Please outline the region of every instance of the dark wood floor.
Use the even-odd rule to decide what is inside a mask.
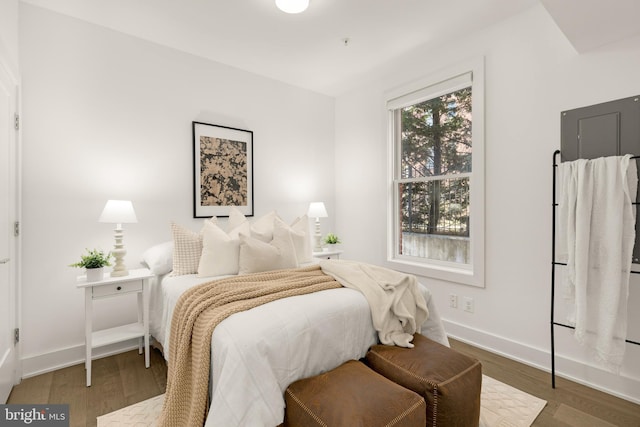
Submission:
[[[55,404],[62,403],[69,404],[70,416],[70,427],[95,427],[99,416],[163,393],[166,387],[166,364],[159,350],[152,349],[150,353],[150,368],[144,369],[144,357],[135,350],[96,360],[92,364],[92,387],[86,387],[86,377],[84,363],[26,379],[13,388],[7,403],[14,404]]]
[[[85,387],[84,364],[77,365],[23,380],[11,393],[8,403],[27,403],[31,404],[70,403],[70,423],[72,427],[96,426],[96,420],[98,416],[163,393],[166,386],[166,367],[162,355],[156,350],[151,351],[151,368],[144,369],[144,359],[136,350],[93,361],[92,387]],[[451,339],[451,346],[482,361],[483,373],[489,376],[547,401],[547,405],[535,421],[534,426],[575,427],[603,427],[616,426],[640,427],[640,406],[558,377],[556,381],[556,389],[551,388],[550,375],[546,372],[524,365]]]
[[[458,341],[450,340],[452,348],[476,358],[481,361],[484,374],[547,401],[547,404],[532,426],[575,427],[607,427],[611,426],[630,427],[640,427],[640,406],[627,401],[556,376],[556,389],[551,388],[551,377],[549,373],[505,358]]]

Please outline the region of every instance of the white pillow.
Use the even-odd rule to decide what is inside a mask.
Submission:
[[[242,224],[248,221],[244,214],[236,207],[233,207],[230,209],[228,225],[228,230],[232,230],[236,228]]]
[[[291,225],[293,232],[304,234],[303,235],[302,241],[294,237],[293,239],[299,264],[313,261],[312,254],[311,238],[309,230],[309,222],[307,214],[306,214],[301,217],[295,219]]]
[[[296,253],[291,236],[291,232],[286,228],[281,226],[282,221],[275,221],[275,226],[273,232],[273,240],[269,243],[264,242],[256,238],[243,235],[240,235],[239,270],[239,274],[246,274],[280,269],[289,268],[296,268],[298,264]]]
[[[251,236],[260,240],[264,242],[269,242],[273,239],[274,231],[274,222],[277,216],[276,211],[272,211],[253,221],[251,225]]]
[[[173,276],[197,273],[200,257],[202,250],[202,238],[201,233],[196,233],[177,224],[172,221],[171,228],[173,238],[174,250],[172,264],[173,272],[170,274]]]
[[[162,275],[170,272],[173,267],[173,251],[174,245],[173,241],[168,241],[163,243],[155,245],[146,250],[142,255],[143,262],[146,264],[153,274]]]
[[[301,231],[297,231],[293,226],[289,226],[285,223],[277,216],[274,222],[275,226],[283,228],[289,231],[296,254],[296,256],[298,263],[305,262],[311,262],[311,257],[309,253],[309,259],[307,259],[305,248],[306,240],[306,233]]]
[[[265,242],[270,242],[273,238],[274,221],[277,216],[276,210],[274,210],[256,219],[251,222],[251,236]],[[230,210],[228,225],[228,229],[231,230],[248,221],[244,214],[236,207],[232,207]]]
[[[214,223],[206,222],[203,231],[203,248],[198,267],[197,274],[198,277],[205,277],[238,274],[239,264],[239,259],[240,235],[249,235],[249,225],[247,221],[235,228],[229,233],[227,233]]]

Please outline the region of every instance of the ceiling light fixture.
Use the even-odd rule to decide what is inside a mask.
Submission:
[[[307,9],[309,4],[309,0],[275,0],[276,6],[281,10],[287,13],[294,14],[302,12]]]

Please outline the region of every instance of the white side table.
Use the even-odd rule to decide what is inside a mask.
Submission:
[[[340,259],[340,255],[344,252],[341,250],[331,250],[327,251],[324,251],[312,252],[312,256],[315,258],[320,259]]]
[[[103,280],[91,282],[87,282],[85,276],[78,276],[77,288],[85,288],[85,362],[87,387],[91,386],[92,349],[103,346],[139,337],[139,354],[142,354],[144,342],[145,362],[146,369],[150,366],[149,345],[149,280],[154,275],[147,269],[130,270],[128,276],[114,277],[105,276]],[[104,298],[114,297],[137,292],[138,312],[138,322],[93,332],[93,301]]]

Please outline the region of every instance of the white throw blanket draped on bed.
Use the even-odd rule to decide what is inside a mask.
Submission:
[[[561,163],[558,170],[562,193],[559,199],[559,220],[558,261],[567,263],[566,297],[569,304],[568,322],[575,326],[575,337],[581,343],[594,350],[597,361],[610,371],[617,372],[623,361],[627,328],[627,304],[629,289],[629,279],[635,234],[635,208],[632,204],[635,199],[637,187],[637,174],[635,161],[627,155],[620,157],[610,157]]]
[[[366,298],[371,308],[373,323],[382,344],[413,348],[411,341],[415,332],[421,333],[421,324],[428,318],[429,314],[425,300],[418,289],[418,284],[415,276],[405,274],[381,267],[359,262],[339,260],[322,260],[320,265],[323,272],[333,277],[345,287],[360,291]]]

